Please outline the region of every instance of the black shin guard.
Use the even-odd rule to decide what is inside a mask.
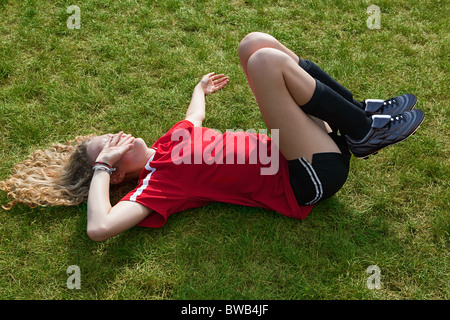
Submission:
[[[360,102],[354,99],[353,94],[348,89],[344,87],[335,80],[327,73],[318,66],[318,65],[311,61],[303,59],[299,57],[299,65],[309,74],[313,77],[317,79],[328,86],[342,96],[348,101],[354,104],[361,109],[364,109],[364,105]]]
[[[341,133],[345,134],[356,140],[364,138],[371,128],[372,122],[371,118],[367,117],[364,111],[353,104],[328,86],[317,79],[316,79],[316,87],[312,97],[305,105],[301,106],[301,109],[306,113],[326,121],[331,127],[339,129]]]

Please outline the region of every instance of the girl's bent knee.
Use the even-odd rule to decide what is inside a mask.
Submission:
[[[249,42],[253,42],[263,40],[267,41],[269,39],[274,38],[268,34],[260,32],[252,32],[248,34],[241,40],[240,45],[240,46]]]
[[[276,45],[277,40],[269,34],[258,32],[253,32],[246,35],[241,41],[238,47],[238,53],[241,58],[246,62],[252,54],[258,50],[264,47],[271,47]]]
[[[258,69],[262,68],[266,69],[274,66],[278,67],[280,63],[286,62],[285,58],[290,58],[284,53],[279,50],[271,48],[261,48],[252,54],[248,60],[248,68],[250,72],[250,69],[258,68]]]

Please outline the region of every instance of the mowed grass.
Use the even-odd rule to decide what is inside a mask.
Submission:
[[[194,85],[208,72],[226,73],[232,79],[226,89],[207,98],[207,116],[204,126],[219,129],[261,129],[265,126],[239,64],[237,49],[240,40],[251,31],[269,32],[300,55],[314,61],[352,91],[357,98],[389,98],[409,91],[418,97],[417,107],[423,109],[427,117],[418,132],[406,142],[388,148],[366,161],[353,158],[349,180],[338,194],[315,207],[305,221],[294,220],[266,210],[219,203],[173,215],[162,229],[134,228],[103,243],[94,243],[86,236],[86,206],[31,209],[20,205],[9,211],[0,211],[0,299],[449,299],[449,246],[450,242],[449,175],[449,6],[443,1],[315,1],[265,1],[261,0],[203,1],[31,1],[0,0],[0,180],[11,174],[14,163],[21,161],[34,150],[81,135],[123,131],[145,138],[150,145],[185,115]],[[381,30],[370,30],[366,24],[366,9],[373,3],[381,8]],[[68,29],[66,8],[74,4],[81,8],[81,30]],[[381,272],[381,290],[368,290],[366,268],[377,265]],[[66,269],[72,265],[80,266],[81,289],[68,290]],[[6,203],[6,195],[1,192],[0,201]]]

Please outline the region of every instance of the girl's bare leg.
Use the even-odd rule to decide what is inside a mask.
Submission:
[[[297,64],[299,63],[299,57],[293,52],[285,46],[274,37],[268,34],[259,32],[252,32],[245,36],[242,40],[239,46],[238,51],[239,56],[242,68],[249,84],[250,88],[252,88],[248,75],[247,68],[247,64],[250,57],[254,53],[260,49],[265,48],[272,48],[277,49],[285,53]],[[330,132],[332,131],[328,124],[320,119],[309,115],[316,123],[320,127],[326,132]]]
[[[240,61],[243,68],[244,72],[248,80],[247,66],[248,60],[254,53],[260,49],[265,48],[272,48],[277,49],[285,53],[297,64],[299,63],[299,57],[293,52],[281,43],[275,38],[269,34],[257,32],[252,32],[245,36],[240,43],[238,50]]]
[[[252,53],[245,64],[246,75],[259,106],[263,119],[270,130],[279,129],[279,148],[284,157],[289,160],[305,157],[311,164],[313,153],[332,152],[340,153],[338,146],[318,124],[299,107],[307,103],[311,98],[315,89],[315,81],[308,73],[303,70],[288,52],[270,47],[259,49]]]

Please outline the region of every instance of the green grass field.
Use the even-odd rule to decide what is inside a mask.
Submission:
[[[103,243],[94,243],[86,236],[86,206],[31,209],[20,205],[9,211],[0,210],[0,299],[370,299],[449,299],[450,235],[449,180],[449,3],[437,0],[415,1],[354,1],[348,0],[330,1],[198,0],[130,1],[106,0],[98,1],[0,0],[0,179],[5,179],[12,171],[13,165],[27,157],[33,150],[69,140],[78,135],[123,131],[145,138],[150,145],[176,122],[183,119],[194,87],[203,74],[213,71],[229,75],[231,80],[226,89],[207,97],[207,114],[204,126],[219,129],[261,129],[265,126],[240,66],[236,50],[240,41],[249,31],[269,32],[301,56],[314,61],[352,91],[357,98],[389,98],[402,93],[413,92],[418,98],[417,108],[424,110],[426,117],[422,127],[408,141],[388,148],[366,161],[353,158],[348,182],[338,194],[318,205],[304,221],[294,220],[266,210],[219,203],[173,215],[162,229],[134,228]],[[366,8],[373,3],[381,8],[381,29],[368,29]],[[80,266],[82,289],[68,289],[66,269],[72,265]],[[81,29],[68,29],[66,22],[70,15],[66,10],[72,4],[81,8]],[[365,271],[372,264],[381,270],[381,289],[370,290],[366,283],[370,275]],[[1,192],[0,202],[7,203],[6,194]]]

